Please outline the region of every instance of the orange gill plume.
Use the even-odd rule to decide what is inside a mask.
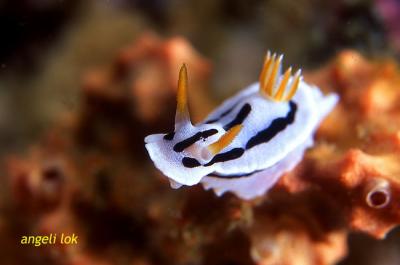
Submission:
[[[188,101],[187,92],[188,82],[187,69],[185,64],[183,64],[180,69],[179,74],[177,93],[177,104],[175,120],[175,124],[177,125],[179,124],[190,123],[190,116],[188,106]]]
[[[268,51],[264,62],[263,68],[260,74],[259,80],[260,84],[260,93],[266,97],[275,101],[281,102],[282,101],[289,101],[293,97],[297,90],[300,82],[302,78],[301,74],[301,70],[298,70],[292,78],[292,69],[293,68],[289,67],[284,74],[279,83],[278,82],[280,75],[280,69],[282,68],[282,64],[283,54],[278,57],[275,53],[271,56],[270,50]],[[287,89],[290,80],[290,86],[288,90]]]

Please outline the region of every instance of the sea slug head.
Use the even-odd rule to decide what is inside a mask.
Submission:
[[[202,124],[194,125],[191,123],[187,100],[187,70],[184,64],[180,70],[178,83],[177,98],[177,106],[175,120],[175,127],[174,131],[166,134],[158,134],[150,135],[145,138],[146,148],[155,164],[164,174],[170,178],[173,187],[179,187],[179,184],[190,185],[196,184],[206,175],[212,172],[214,168],[213,165],[208,165],[213,156],[229,145],[238,134],[242,127],[241,125],[235,126],[226,132],[220,124]]]

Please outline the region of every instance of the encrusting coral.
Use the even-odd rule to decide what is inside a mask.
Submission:
[[[89,72],[84,77],[82,89],[82,104],[78,112],[56,128],[24,158],[7,158],[6,172],[10,188],[8,199],[12,202],[3,206],[6,210],[0,225],[14,241],[24,234],[34,234],[72,232],[79,234],[79,244],[72,246],[48,245],[40,251],[29,251],[31,246],[21,246],[17,244],[1,258],[9,264],[41,264],[45,261],[55,264],[242,264],[333,264],[345,257],[347,250],[347,235],[352,231],[360,231],[381,239],[400,222],[400,122],[400,95],[398,66],[392,61],[370,61],[353,51],[343,51],[326,66],[317,71],[305,73],[305,81],[319,86],[324,92],[337,92],[340,96],[340,102],[317,131],[315,146],[306,152],[302,162],[291,172],[283,176],[275,187],[264,196],[251,201],[243,201],[231,194],[219,197],[196,186],[173,191],[147,158],[143,144],[143,136],[171,127],[174,113],[177,73],[180,63],[185,62],[190,72],[192,113],[197,120],[205,115],[214,103],[206,95],[211,65],[193,50],[183,38],[164,40],[147,33],[131,46],[118,53],[116,60],[103,69]],[[29,221],[14,222],[24,217],[14,209],[21,209],[30,213]],[[22,247],[29,250],[17,254]]]

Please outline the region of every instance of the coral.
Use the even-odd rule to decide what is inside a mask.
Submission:
[[[345,214],[346,221],[353,230],[361,231],[382,239],[388,231],[400,222],[399,204],[400,180],[399,137],[400,125],[395,122],[399,117],[399,107],[397,103],[400,98],[398,66],[392,61],[369,62],[360,55],[351,51],[346,51],[341,53],[335,61],[325,69],[310,75],[310,81],[319,76],[325,76],[319,86],[341,92],[341,103],[333,114],[325,123],[319,132],[320,139],[331,142],[318,145],[309,153],[305,162],[311,163],[312,177],[325,192],[330,192],[326,187],[337,186],[331,192],[337,201],[341,200],[342,205],[346,205]]]
[[[84,75],[82,89],[82,103],[78,111],[53,130],[23,158],[7,158],[6,174],[10,188],[7,200],[14,203],[5,206],[7,214],[0,220],[1,231],[7,231],[6,238],[18,238],[23,234],[34,234],[72,232],[79,234],[79,245],[69,247],[52,245],[37,251],[25,246],[27,251],[22,255],[8,245],[6,255],[0,258],[10,265],[12,260],[32,264],[162,264],[294,264],[335,264],[347,254],[347,235],[353,231],[360,231],[381,239],[400,222],[399,204],[400,138],[399,124],[393,121],[399,119],[400,77],[396,64],[390,60],[370,61],[353,51],[343,51],[330,63],[319,70],[305,74],[306,81],[317,85],[326,91],[336,91],[341,97],[340,103],[317,132],[315,146],[307,152],[302,162],[291,172],[282,177],[278,184],[266,195],[250,202],[241,201],[230,193],[218,198],[211,192],[196,186],[173,191],[147,158],[143,144],[143,136],[158,131],[168,131],[173,125],[173,120],[164,119],[174,115],[177,73],[178,66],[183,62],[188,64],[191,112],[196,119],[202,118],[214,103],[207,94],[210,65],[182,38],[163,40],[153,34],[146,34],[131,46],[119,52],[107,67],[90,71]]]
[[[400,168],[399,151],[399,124],[391,122],[399,119],[399,108],[396,102],[400,96],[400,92],[397,88],[400,76],[396,65],[393,61],[370,62],[354,51],[343,51],[328,65],[320,70],[307,74],[305,78],[308,82],[316,84],[327,91],[337,91],[342,99],[332,114],[325,120],[317,134],[317,143],[306,155],[301,164],[292,172],[281,179],[274,191],[267,195],[268,199],[255,208],[254,223],[251,229],[252,249],[253,258],[261,264],[331,264],[341,259],[346,253],[346,235],[351,231],[358,231],[366,233],[377,238],[384,238],[389,231],[400,222],[399,201],[399,172]]]

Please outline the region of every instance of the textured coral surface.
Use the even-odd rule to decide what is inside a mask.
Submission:
[[[205,264],[209,265],[238,264],[322,264],[335,264],[347,254],[347,236],[352,231],[362,232],[381,239],[400,222],[400,123],[396,122],[400,119],[400,75],[397,64],[389,60],[370,61],[353,51],[343,51],[325,67],[305,75],[306,82],[317,84],[325,91],[336,91],[341,97],[340,103],[317,131],[315,146],[307,152],[301,164],[281,179],[274,189],[264,196],[250,202],[242,201],[229,193],[219,198],[198,186],[171,190],[166,178],[153,166],[144,150],[143,137],[151,133],[169,131],[173,124],[178,66],[184,61],[188,65],[191,111],[196,120],[204,117],[214,104],[207,96],[210,63],[196,52],[186,40],[179,38],[163,40],[152,34],[146,34],[133,44],[117,54],[114,61],[103,68],[95,69],[84,75],[81,92],[81,104],[75,114],[61,119],[57,127],[49,131],[42,141],[21,157],[7,157],[5,161],[8,184],[3,202],[4,214],[0,220],[2,253],[1,264],[139,264]],[[69,233],[79,234],[79,245],[51,245],[39,249],[31,246],[21,246],[18,241],[22,234]]]

